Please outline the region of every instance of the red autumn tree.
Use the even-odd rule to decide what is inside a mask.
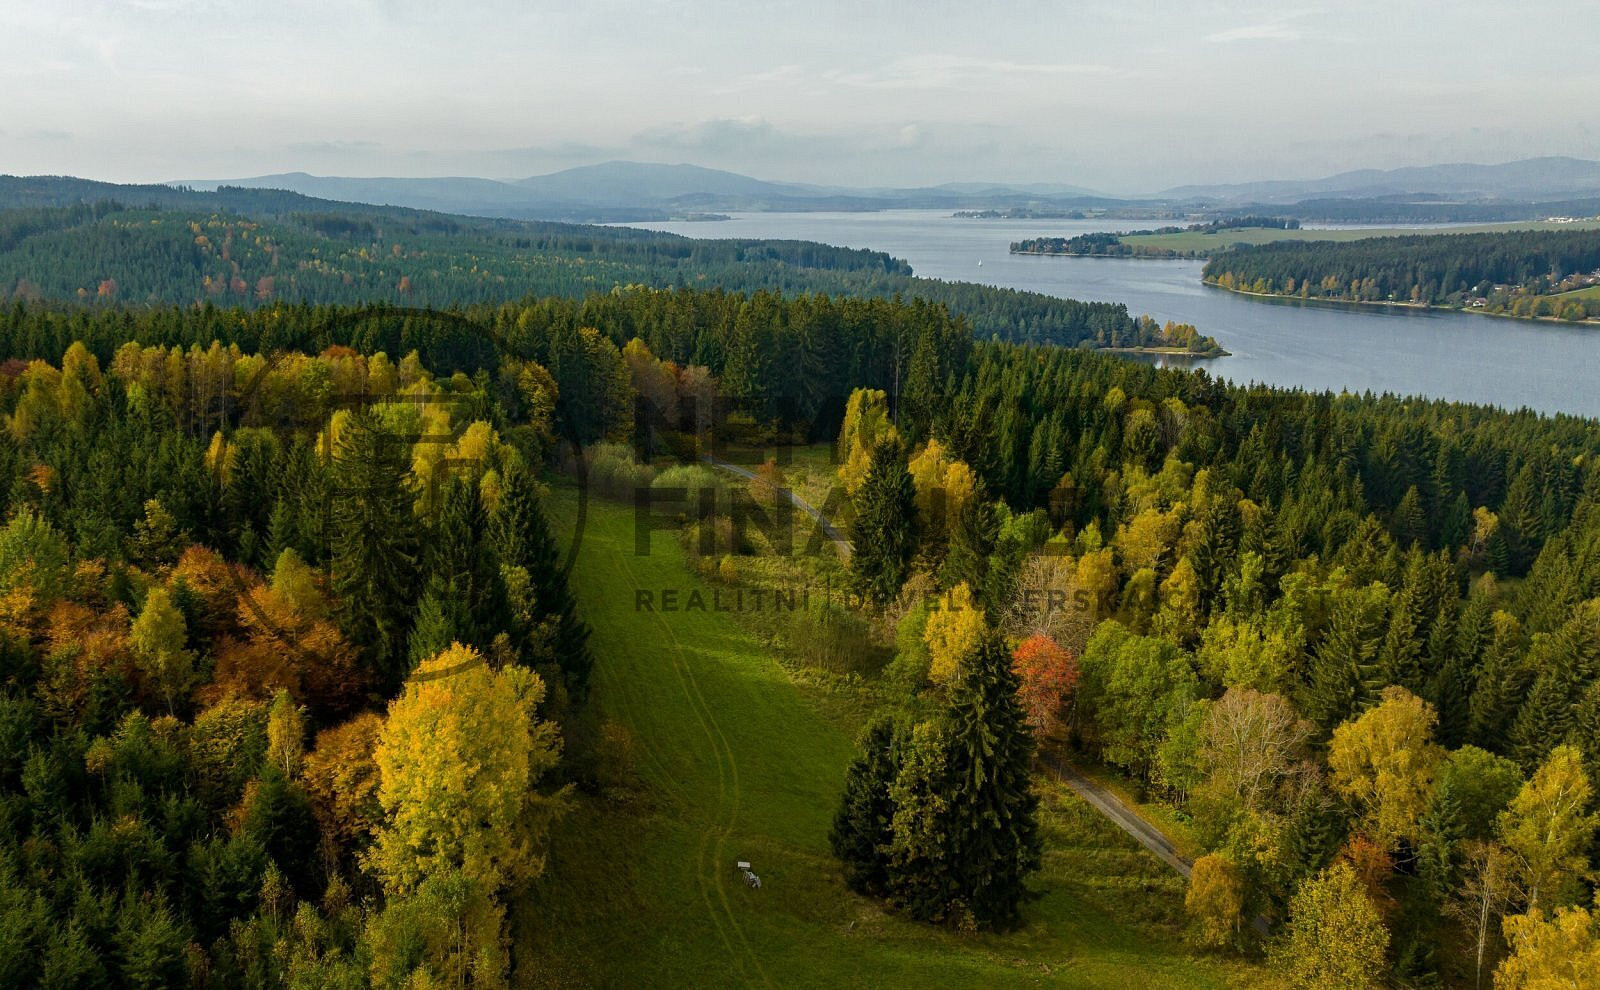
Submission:
[[[1042,633],[1035,633],[1022,641],[1013,653],[1014,669],[1019,679],[1018,696],[1030,725],[1041,735],[1056,728],[1062,710],[1077,684],[1080,673],[1076,658],[1072,653]]]

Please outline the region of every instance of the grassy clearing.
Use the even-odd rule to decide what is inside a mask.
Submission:
[[[1440,228],[1378,228],[1308,229],[1288,230],[1273,228],[1240,228],[1209,233],[1187,232],[1130,236],[1122,238],[1124,244],[1184,251],[1213,252],[1241,243],[1254,245],[1289,240],[1351,241],[1377,237],[1415,235],[1437,233],[1491,233],[1518,230],[1565,230],[1600,229],[1600,220],[1556,224],[1542,221],[1514,222]]]
[[[1553,300],[1600,299],[1600,285],[1594,285],[1561,293],[1548,297]]]
[[[553,986],[922,986],[1225,987],[1251,983],[1257,970],[1195,954],[1178,937],[1183,889],[1178,878],[1063,788],[1046,785],[1042,812],[1047,848],[1038,901],[1026,906],[1027,927],[1004,935],[963,935],[902,920],[847,892],[827,848],[826,835],[843,771],[854,750],[849,733],[814,695],[827,689],[792,677],[744,624],[713,611],[653,612],[635,609],[639,589],[713,590],[694,576],[671,535],[656,533],[652,555],[634,555],[632,508],[593,501],[573,582],[583,612],[595,629],[594,706],[632,732],[640,785],[626,796],[580,797],[577,809],[555,831],[547,873],[515,913],[519,984]],[[557,533],[569,532],[575,498],[559,488],[552,498]],[[760,891],[744,887],[733,864],[750,859],[765,883]]]
[[[839,485],[838,474],[839,464],[831,442],[778,448],[774,452],[789,487],[795,494],[808,503],[819,508],[828,505],[829,496]],[[845,523],[842,518],[833,521],[843,529]]]

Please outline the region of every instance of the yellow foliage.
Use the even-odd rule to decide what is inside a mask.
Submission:
[[[1152,507],[1142,511],[1119,529],[1114,541],[1121,553],[1124,567],[1135,571],[1142,568],[1161,569],[1180,535],[1181,517],[1178,511],[1164,512]]]
[[[915,489],[919,517],[925,525],[934,526],[942,522],[946,528],[955,526],[963,508],[971,499],[976,491],[977,481],[975,474],[965,462],[950,458],[944,445],[934,437],[910,460],[908,467]]]
[[[557,762],[560,740],[555,726],[536,717],[546,689],[538,675],[521,666],[492,671],[475,650],[456,644],[420,664],[390,707],[375,752],[384,822],[365,861],[391,895],[409,895],[428,877],[453,871],[491,891],[531,879],[543,870],[539,849],[551,820],[564,806],[564,795],[540,795],[534,785]]]
[[[898,441],[898,432],[889,419],[886,392],[879,390],[858,388],[854,390],[849,398],[839,438],[837,451],[841,464],[838,476],[848,495],[854,496],[866,479],[870,465],[872,450],[880,443]]]
[[[1117,588],[1118,574],[1111,548],[1104,548],[1085,553],[1079,560],[1076,573],[1076,585],[1080,592],[1088,596],[1094,616],[1099,619],[1108,613],[1110,598]]]
[[[1590,912],[1580,907],[1558,909],[1548,921],[1540,911],[1506,918],[1502,924],[1511,952],[1495,971],[1495,990],[1568,990],[1574,988],[1600,986],[1600,933]]]
[[[1501,839],[1512,855],[1513,863],[1530,905],[1542,908],[1561,903],[1562,888],[1585,874],[1588,863],[1587,853],[1596,829],[1596,817],[1587,811],[1594,790],[1583,768],[1582,753],[1573,745],[1556,746],[1499,817],[1498,828]]]
[[[235,446],[227,442],[219,429],[214,434],[204,458],[204,464],[220,484],[226,485],[231,478],[237,459],[237,450]]]
[[[928,648],[930,660],[930,678],[937,684],[948,684],[954,680],[964,663],[979,646],[986,628],[985,612],[977,605],[967,584],[963,581],[940,598],[938,608],[929,615],[924,631],[924,641]]]
[[[1185,909],[1194,926],[1196,935],[1201,944],[1214,947],[1223,947],[1229,944],[1238,933],[1244,906],[1243,889],[1238,870],[1232,861],[1222,854],[1212,853],[1201,857],[1194,862],[1185,900]]]
[[[1402,839],[1416,839],[1419,819],[1432,795],[1434,775],[1444,751],[1430,737],[1437,718],[1433,707],[1399,686],[1385,688],[1379,704],[1355,719],[1335,728],[1327,756],[1335,789],[1354,800],[1364,809],[1364,827],[1369,838],[1387,851]]]

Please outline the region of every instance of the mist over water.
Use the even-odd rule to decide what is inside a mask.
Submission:
[[[1010,255],[1009,243],[1025,238],[1160,225],[1141,221],[961,220],[941,211],[888,211],[877,213],[750,213],[722,222],[652,222],[632,225],[703,238],[772,238],[805,240],[884,251],[909,261],[918,275],[1041,292],[1065,297],[1126,303],[1131,313],[1192,324],[1218,340],[1231,356],[1197,361],[1177,359],[1238,383],[1258,382],[1317,390],[1388,392],[1600,417],[1600,328],[1520,321],[1473,314],[1250,298],[1203,286],[1199,278],[1203,262]]]

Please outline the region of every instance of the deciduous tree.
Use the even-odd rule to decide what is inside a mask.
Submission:
[[[1387,969],[1385,957],[1390,937],[1378,912],[1351,867],[1341,861],[1302,883],[1292,900],[1286,934],[1275,954],[1278,966],[1297,990],[1367,990],[1381,986]]]
[[[1336,728],[1329,749],[1328,760],[1335,788],[1356,802],[1363,810],[1363,826],[1370,838],[1389,850],[1402,840],[1416,840],[1419,819],[1427,805],[1436,771],[1444,753],[1430,738],[1436,717],[1430,705],[1401,688],[1391,687],[1384,690],[1381,702],[1359,717]]]
[[[535,673],[515,666],[493,672],[471,648],[456,645],[417,667],[390,708],[374,755],[379,774],[379,797],[385,820],[365,861],[392,895],[412,895],[431,874],[456,873],[492,892],[529,880],[543,870],[539,849],[549,824],[565,803],[561,797],[540,794],[535,785],[556,763],[560,745],[555,726],[538,720],[537,711],[545,687]]]
[[[1544,910],[1572,903],[1575,883],[1587,870],[1587,851],[1596,829],[1596,819],[1589,809],[1593,789],[1584,771],[1579,751],[1570,745],[1557,747],[1522,788],[1498,820],[1499,837],[1511,854],[1522,891],[1530,907]]]

